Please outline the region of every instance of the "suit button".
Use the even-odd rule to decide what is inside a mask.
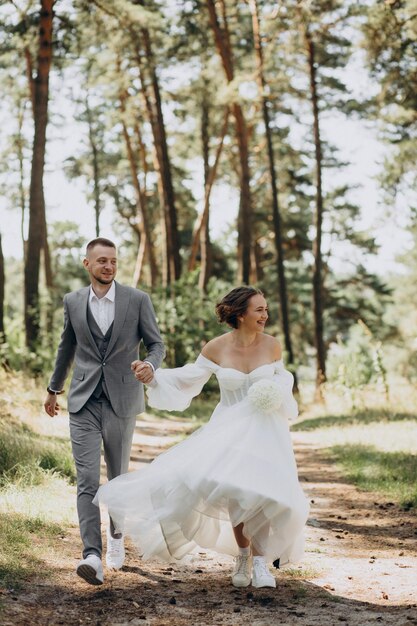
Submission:
[[[106,362],[103,362],[102,365],[105,366],[106,364]]]

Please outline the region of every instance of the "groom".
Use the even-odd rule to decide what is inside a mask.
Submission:
[[[68,395],[71,443],[77,472],[77,505],[81,538],[84,546],[83,557],[77,567],[77,574],[89,583],[96,585],[103,583],[103,570],[101,561],[102,545],[100,525],[100,509],[91,502],[99,486],[101,445],[103,441],[104,455],[109,480],[128,471],[129,458],[137,414],[144,410],[143,383],[147,384],[152,381],[155,369],[159,367],[165,353],[150,298],[142,291],[121,285],[114,280],[117,272],[117,252],[114,243],[104,238],[98,238],[89,242],[83,264],[89,275],[91,285],[66,295],[64,299],[64,327],[57,353],[55,368],[51,378],[44,406],[48,416],[57,415],[59,410],[57,396],[63,392],[64,384],[72,364],[74,368]],[[114,569],[122,568],[124,560],[123,536],[116,533],[111,518],[107,534],[106,565]],[[137,359],[141,340],[147,349],[146,360],[137,362],[134,374],[130,364]]]

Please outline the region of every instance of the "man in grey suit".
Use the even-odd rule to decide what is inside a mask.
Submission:
[[[97,238],[89,243],[83,264],[89,274],[91,285],[66,295],[64,299],[64,328],[58,348],[54,372],[51,378],[44,406],[48,415],[53,416],[59,412],[57,397],[61,392],[73,362],[74,366],[68,397],[71,442],[77,473],[77,506],[84,558],[77,565],[77,574],[91,584],[103,584],[103,570],[101,561],[102,545],[99,508],[92,503],[99,485],[101,448],[102,441],[108,480],[128,471],[129,458],[137,414],[144,410],[144,396],[143,385],[152,381],[155,369],[159,367],[165,354],[150,297],[142,291],[121,285],[114,280],[117,272],[117,253],[115,245],[109,239]],[[107,534],[106,565],[118,570],[124,563],[123,537],[117,533],[110,518]],[[147,349],[146,361],[137,361],[141,340]],[[135,372],[130,366],[135,360]]]

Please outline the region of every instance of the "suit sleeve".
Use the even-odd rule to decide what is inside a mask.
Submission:
[[[68,307],[66,297],[64,297],[64,326],[57,352],[54,371],[49,384],[49,388],[59,391],[63,389],[65,382],[74,359],[76,344],[76,339],[68,311]]]
[[[160,366],[165,355],[165,349],[159,330],[153,306],[151,301],[149,295],[145,293],[142,301],[139,318],[139,331],[147,351],[146,360],[152,364],[155,370]]]

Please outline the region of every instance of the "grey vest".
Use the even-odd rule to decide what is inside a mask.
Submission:
[[[113,321],[104,336],[92,313],[88,303],[87,310],[87,321],[92,335],[101,355],[103,360],[104,360],[106,353],[108,344],[110,340],[114,324]],[[103,373],[92,395],[96,398],[98,398],[103,394],[109,400],[108,392],[106,386]]]

